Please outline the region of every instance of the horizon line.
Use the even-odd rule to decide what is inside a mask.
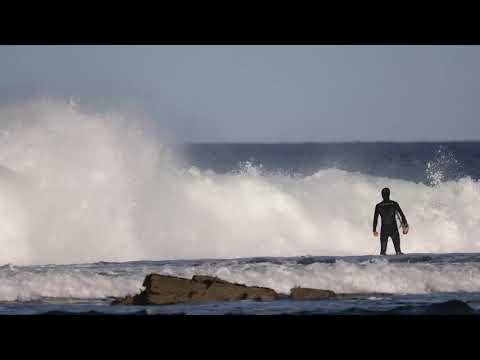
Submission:
[[[480,139],[476,140],[404,140],[397,141],[381,140],[360,140],[338,141],[191,141],[175,142],[178,144],[230,144],[234,145],[237,144],[273,145],[280,144],[290,144],[294,145],[307,144],[427,144],[450,143],[448,144],[457,143],[455,144],[464,143],[480,143]]]

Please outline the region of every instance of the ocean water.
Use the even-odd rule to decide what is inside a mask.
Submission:
[[[480,143],[447,143],[225,144],[179,144],[163,138],[151,123],[112,113],[91,113],[64,102],[43,101],[0,108],[0,314],[282,314],[477,314],[480,310]],[[153,272],[190,278],[198,274],[213,275],[229,281],[272,288],[285,295],[295,286],[329,289],[341,295],[338,299],[315,301],[282,300],[271,302],[244,301],[195,305],[147,306],[110,306],[112,298],[139,292],[145,275]],[[391,197],[400,203],[410,224],[410,234],[400,237],[405,256],[379,256],[379,240],[371,235],[374,205],[381,200],[380,191],[385,186],[391,187]],[[393,247],[390,241],[387,252],[392,255]]]
[[[395,257],[366,256],[332,257],[312,256],[288,258],[251,258],[228,260],[213,259],[197,260],[149,261],[60,265],[28,266],[23,267],[5,266],[0,270],[1,292],[0,314],[121,314],[144,315],[167,314],[334,314],[404,314],[408,315],[429,314],[480,314],[480,254],[415,254]],[[267,286],[287,295],[292,287],[299,286],[334,290],[340,298],[327,300],[307,301],[280,300],[269,302],[246,301],[213,303],[197,305],[182,304],[163,306],[110,306],[113,297],[137,293],[146,275],[151,272],[188,278],[196,274],[206,274],[220,277],[227,280],[254,286]]]

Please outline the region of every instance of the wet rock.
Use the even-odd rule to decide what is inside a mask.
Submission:
[[[128,296],[121,298],[114,298],[111,303],[111,305],[133,305],[133,296],[129,295]]]
[[[140,294],[119,299],[113,300],[112,305],[162,305],[184,303],[203,303],[219,301],[252,300],[265,301],[276,300],[279,296],[274,290],[260,287],[251,287],[241,284],[237,284],[228,282],[215,277],[205,276],[194,276],[191,280],[172,276],[154,274],[150,274],[145,279],[143,285],[146,288]]]
[[[192,281],[203,283],[207,285],[208,286],[212,285],[213,283],[222,284],[229,284],[229,282],[216,277],[201,275],[195,275],[194,277],[193,275]]]
[[[332,298],[336,296],[336,295],[333,291],[327,290],[316,289],[296,287],[292,289],[291,288],[290,297],[295,300],[316,300],[321,299]]]
[[[426,312],[430,314],[454,315],[472,314],[476,312],[466,303],[459,300],[451,300],[446,302],[431,304]]]

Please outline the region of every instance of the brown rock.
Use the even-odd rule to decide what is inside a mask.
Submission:
[[[314,300],[330,298],[337,296],[333,291],[327,290],[316,289],[296,287],[292,289],[291,288],[290,297],[295,300]]]
[[[145,279],[143,285],[146,289],[138,295],[135,295],[133,302],[136,305],[156,304],[161,305],[192,302],[193,298],[197,298],[201,296],[205,293],[207,288],[205,284],[197,282],[187,279],[164,275],[150,274]]]
[[[194,277],[193,275],[192,281],[196,282],[203,283],[208,287],[209,287],[214,283],[220,284],[218,283],[225,284],[230,284],[229,282],[216,277],[201,275],[195,275]]]
[[[140,294],[132,296],[128,296],[122,299],[117,299],[111,304],[138,305],[149,305],[151,304],[162,305],[182,303],[201,303],[217,301],[230,301],[250,299],[251,300],[267,301],[277,299],[278,295],[274,290],[260,287],[251,287],[241,284],[230,283],[215,277],[205,276],[194,276],[191,280],[177,277],[154,274],[150,274],[145,279],[143,285],[146,288]]]
[[[123,298],[115,298],[111,303],[111,305],[133,305],[133,296],[130,296],[130,295]]]

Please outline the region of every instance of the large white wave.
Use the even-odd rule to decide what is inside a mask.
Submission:
[[[332,169],[322,170],[311,176],[303,177],[262,173],[261,168],[247,167],[237,173],[222,174],[182,167],[157,137],[140,126],[140,122],[115,114],[92,113],[67,103],[55,101],[41,101],[0,108],[0,263],[27,264],[54,263],[69,263],[147,259],[225,258],[257,256],[342,255],[378,254],[379,240],[372,237],[373,209],[382,187],[390,186],[392,197],[400,203],[410,223],[410,233],[401,239],[404,252],[459,252],[480,251],[480,184],[470,178],[440,183],[433,187],[398,179],[382,178]]]

